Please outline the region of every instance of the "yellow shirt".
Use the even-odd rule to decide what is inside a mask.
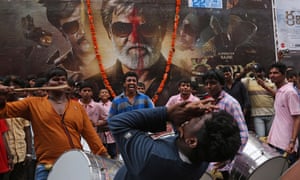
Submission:
[[[9,130],[6,134],[6,137],[11,153],[14,157],[13,162],[14,164],[22,162],[25,160],[26,152],[26,147],[27,147],[25,139],[25,133],[24,128],[30,126],[30,122],[27,120],[23,118],[7,118],[6,120]],[[28,145],[31,146],[31,144]]]

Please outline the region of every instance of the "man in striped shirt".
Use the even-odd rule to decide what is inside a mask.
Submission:
[[[230,95],[223,90],[223,87],[225,83],[224,73],[220,71],[215,69],[211,69],[204,74],[203,79],[205,87],[207,91],[210,96],[212,103],[213,103],[218,106],[220,110],[225,110],[225,111],[233,116],[239,127],[240,131],[241,142],[242,142],[239,152],[241,152],[246,144],[248,139],[248,130],[244,117],[243,112],[239,103],[239,102]],[[229,177],[230,164],[226,164],[228,165],[221,169],[220,170],[222,173],[224,180],[228,179]]]
[[[134,72],[128,71],[124,76],[123,80],[123,84],[124,92],[122,93],[118,96],[113,99],[109,114],[109,118],[110,117],[120,113],[134,110],[136,109],[151,108],[155,107],[151,99],[146,95],[137,91],[137,89],[138,75]]]

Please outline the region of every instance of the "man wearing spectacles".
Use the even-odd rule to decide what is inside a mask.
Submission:
[[[92,43],[88,39],[85,30],[84,17],[82,16],[83,6],[80,0],[64,1],[66,0],[40,0],[40,3],[44,4],[46,8],[46,13],[48,21],[59,30],[71,46],[67,52],[63,53],[58,51],[51,57],[49,59],[47,63],[50,64],[61,65],[67,70],[70,75],[70,77],[77,80],[87,76],[92,63],[97,63]]]
[[[146,94],[151,97],[154,96],[162,80],[165,75],[166,59],[161,52],[163,40],[166,34],[168,23],[171,22],[169,18],[174,18],[174,9],[175,5],[174,1],[146,0],[139,0],[129,2],[125,0],[104,0],[102,4],[101,14],[103,24],[113,45],[117,60],[115,64],[107,69],[106,72],[108,79],[116,93],[116,94],[120,94],[123,90],[122,80],[125,73],[129,71],[133,71],[137,73],[139,77],[138,81],[145,83]],[[164,89],[160,95],[156,105],[164,105],[170,96],[177,93],[177,84],[179,79],[184,78],[190,78],[189,74],[182,69],[172,64],[168,76]],[[98,74],[88,79],[96,83],[99,89],[104,87],[101,75]]]

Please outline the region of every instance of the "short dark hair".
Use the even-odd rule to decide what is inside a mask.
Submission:
[[[294,70],[290,70],[286,71],[286,78],[298,77],[296,76],[298,76],[296,71]]]
[[[138,87],[142,87],[145,88],[145,84],[142,82],[138,82],[137,85]]]
[[[129,77],[135,77],[136,79],[137,80],[138,80],[138,76],[137,73],[133,72],[134,71],[130,71],[126,73],[125,73],[123,77],[123,82],[125,82],[128,76]]]
[[[284,75],[286,74],[287,66],[284,64],[280,62],[275,62],[277,63],[272,64],[270,68],[270,69],[274,68],[278,69],[279,72]]]
[[[237,123],[234,119],[232,115],[223,110],[212,113],[212,118],[205,121],[204,125],[198,133],[197,135],[198,141],[198,147],[205,155],[205,160],[212,162],[219,162],[227,160],[232,160],[237,153],[241,145],[240,131]]]
[[[224,85],[225,84],[225,80],[223,72],[219,70],[215,69],[211,69],[206,72],[204,74],[202,78],[203,78],[203,82],[204,82],[208,79],[214,79],[218,81],[221,85]]]
[[[190,79],[184,78],[186,79],[182,79],[178,82],[178,86],[179,88],[182,83],[186,83],[191,85],[192,84]]]
[[[7,86],[10,86],[12,82],[15,86],[16,85],[20,87],[20,88],[24,88],[26,83],[25,82],[23,79],[18,76],[14,75],[7,75],[4,79],[3,84]]]
[[[81,2],[80,0],[67,0],[69,1],[63,0],[40,0],[39,3],[43,4],[46,8],[46,12],[47,18],[50,23],[57,28],[60,28],[60,19],[70,17],[72,13],[73,13],[75,9]]]
[[[91,83],[86,81],[82,81],[79,85],[79,90],[82,90],[84,88],[89,88],[93,89],[93,84]]]
[[[263,66],[257,63],[253,65],[253,69],[254,71],[259,73],[264,72],[264,70]]]
[[[228,72],[232,73],[232,70],[230,66],[224,66],[222,69],[222,71],[223,73]]]
[[[39,77],[41,78],[37,78],[35,81],[34,87],[40,87],[44,86],[47,82],[47,79],[44,77]]]
[[[55,68],[51,68],[47,73],[45,77],[46,77],[47,81],[48,82],[52,77],[57,76],[65,76],[67,79],[68,75],[67,77],[67,72],[64,68],[60,67],[53,67]]]

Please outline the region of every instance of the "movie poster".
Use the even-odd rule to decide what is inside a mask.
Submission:
[[[276,25],[278,41],[278,49],[281,54],[281,59],[285,64],[298,67],[300,65],[299,61],[300,53],[300,35],[299,37],[300,31],[300,5],[297,0],[276,0],[275,2],[276,16]]]
[[[117,95],[123,91],[122,80],[124,72],[131,70],[137,72],[141,81],[146,84],[146,94],[151,97],[158,96],[157,105],[164,105],[171,95],[177,94],[177,84],[180,79],[187,78],[191,79],[200,96],[204,92],[202,78],[203,73],[208,69],[230,65],[235,72],[240,72],[247,63],[258,62],[266,67],[275,61],[275,47],[271,0],[200,0],[182,0],[179,6],[176,0],[137,0],[128,2],[124,0],[91,0],[90,5],[92,14],[88,15],[89,9],[85,0],[28,0],[24,1],[10,0],[0,0],[1,17],[0,60],[1,76],[12,74],[25,77],[30,74],[42,75],[50,68],[56,66],[64,67],[74,81],[88,80],[95,84],[96,91],[108,85],[112,87],[113,93]],[[176,25],[174,19],[178,8],[180,10],[178,14],[179,20]],[[94,33],[91,33],[91,19],[94,26]],[[98,57],[95,53],[95,41],[98,52]],[[174,25],[179,26],[174,34]],[[104,68],[104,72],[100,70],[100,66]]]

